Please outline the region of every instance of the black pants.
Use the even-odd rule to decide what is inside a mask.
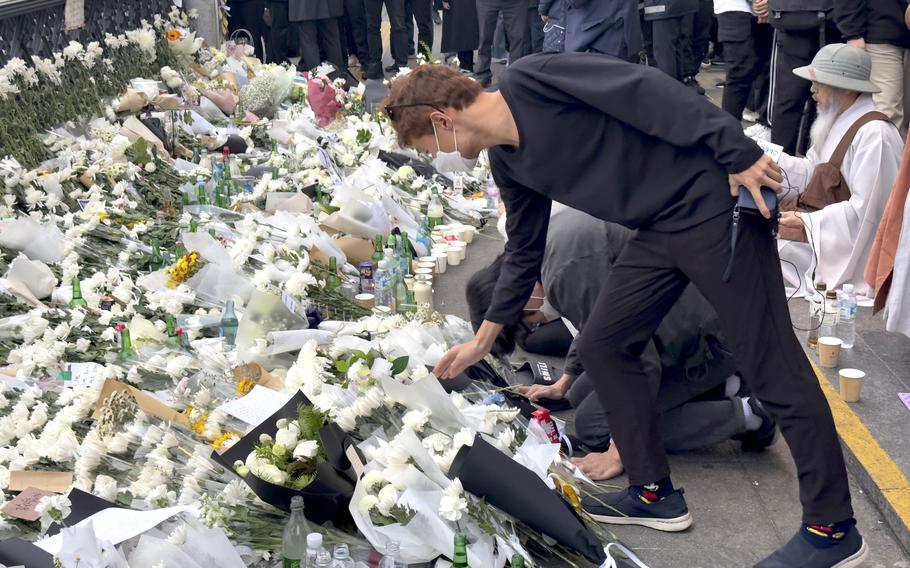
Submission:
[[[681,80],[688,76],[692,59],[692,47],[689,35],[692,26],[693,14],[688,14],[683,16],[656,20],[652,22],[653,51],[657,67],[675,79]]]
[[[552,356],[566,357],[574,337],[561,320],[557,319],[540,325],[521,340],[521,348],[530,353]]]
[[[346,61],[349,55],[354,54],[363,66],[369,59],[367,43],[366,18],[365,6],[363,0],[345,0],[345,14],[340,20],[341,30],[342,60]]]
[[[757,19],[750,12],[730,11],[718,15],[718,38],[725,45],[726,75],[722,103],[722,108],[740,121],[757,82],[762,82],[762,76],[769,73],[773,31],[769,25],[758,24]]]
[[[538,12],[536,5],[527,9],[527,24],[524,37],[524,55],[528,55],[541,52],[543,50],[544,30],[544,24]]]
[[[266,47],[267,61],[273,63],[281,63],[289,59],[288,46],[289,20],[288,19],[288,1],[282,2],[267,2],[266,6],[271,16],[271,26],[267,38]]]
[[[263,15],[264,15],[265,0],[232,0],[228,4],[231,10],[228,20],[229,35],[239,30],[245,30],[250,33],[251,42],[255,49],[255,53],[258,58],[263,59],[263,46],[262,41],[265,30]],[[245,34],[239,34],[239,37],[245,37]]]
[[[671,474],[660,435],[655,407],[642,363],[642,352],[663,318],[690,280],[716,310],[729,347],[746,384],[779,425],[789,447],[798,471],[804,522],[829,523],[850,519],[853,514],[842,451],[830,410],[812,368],[792,328],[775,241],[767,221],[747,214],[741,217],[732,273],[727,283],[722,278],[731,254],[731,214],[722,214],[686,230],[670,233],[642,230],[628,243],[611,271],[577,344],[584,369],[606,370],[592,377],[632,485],[648,484]]]
[[[819,31],[802,32],[798,33],[778,31],[776,31],[771,66],[771,87],[770,118],[772,133],[772,142],[781,145],[788,154],[804,154],[806,149],[805,140],[797,142],[805,106],[808,101],[813,110],[815,103],[811,103],[810,82],[792,74],[792,69],[810,64],[814,55],[820,48],[821,36]],[[826,28],[825,35],[826,43],[834,43],[841,39],[833,25]],[[805,131],[811,122],[807,119]]]
[[[407,38],[405,24],[405,5],[404,0],[364,0],[366,12],[366,20],[367,40],[369,56],[369,66],[368,75],[372,78],[376,78],[374,71],[378,70],[380,79],[382,74],[382,61],[383,51],[381,33],[382,9],[384,4],[388,15],[391,31],[390,39],[391,43],[391,54],[396,65],[400,67],[407,67]]]
[[[432,17],[432,0],[405,0],[405,24],[408,44],[407,49],[408,56],[418,53],[425,53],[426,48],[432,53],[433,49],[434,23]],[[414,24],[415,20],[417,24],[418,36],[418,42],[415,46],[414,39]]]
[[[509,62],[513,63],[524,55],[524,36],[527,23],[527,2],[522,0],[477,0],[477,8],[480,33],[480,39],[477,58],[475,66],[475,74],[483,80],[488,80],[493,76],[490,67],[493,40],[498,14],[501,10],[503,17],[503,23],[509,48]]]
[[[302,21],[297,23],[299,30],[301,57],[301,62],[304,68],[308,70],[315,68],[324,60],[333,64],[339,69],[346,69],[346,62],[342,61],[341,43],[339,29],[338,18],[326,18],[326,19]]]
[[[694,400],[701,392],[690,392],[690,385],[684,376],[678,374],[663,380],[656,395],[655,406],[658,416],[658,429],[665,448],[669,451],[685,451],[703,448],[725,441],[746,431],[744,410],[740,399]],[[575,409],[574,420],[576,436],[583,445],[594,451],[608,451],[611,440],[611,430],[607,414],[593,390],[590,377],[583,373],[569,391],[567,397]],[[724,384],[726,377],[720,377],[715,386]]]
[[[691,21],[692,25],[692,30],[690,34],[691,42],[691,57],[690,62],[685,71],[683,76],[696,76],[699,72],[701,68],[701,64],[707,55],[711,34],[712,25],[714,23],[713,0],[699,0],[699,8],[698,12],[694,14]]]

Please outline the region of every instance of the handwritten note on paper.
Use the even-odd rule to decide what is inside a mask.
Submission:
[[[284,406],[291,398],[279,392],[256,384],[249,393],[242,397],[223,404],[219,407],[220,410],[253,426],[257,426]]]
[[[16,497],[7,503],[0,511],[9,516],[31,522],[38,520],[41,515],[34,510],[41,498],[47,496],[54,496],[53,492],[43,490],[32,487],[29,487],[24,490]]]
[[[9,487],[9,491],[22,491],[30,487],[57,493],[63,493],[69,490],[73,481],[73,472],[67,472],[39,471],[20,470],[10,472]]]
[[[71,372],[71,379],[64,385],[70,388],[75,388],[79,386],[93,386],[98,377],[106,370],[101,364],[91,363],[66,363],[66,370]]]
[[[176,506],[167,508],[145,511],[140,511],[118,508],[111,508],[105,509],[83,520],[74,526],[81,527],[91,523],[98,541],[107,541],[115,545],[125,541],[149,530],[175,515],[193,509],[188,506]],[[34,544],[52,555],[58,555],[62,546],[62,537],[59,533],[51,537],[40,540]]]

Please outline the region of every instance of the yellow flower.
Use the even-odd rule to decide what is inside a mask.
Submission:
[[[237,433],[228,431],[223,433],[220,437],[211,443],[211,447],[216,450],[220,450],[224,444],[235,438],[239,438],[239,435]]]
[[[180,31],[175,29],[173,30],[169,30],[166,35],[168,41],[177,41],[181,39],[182,35]]]
[[[101,221],[105,220],[108,216],[105,211],[104,213],[103,211],[98,213],[98,216]]]
[[[237,396],[243,396],[250,392],[255,384],[255,382],[244,376],[237,384],[236,391]]]

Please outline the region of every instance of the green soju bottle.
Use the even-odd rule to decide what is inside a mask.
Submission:
[[[452,568],[469,568],[467,552],[467,541],[465,535],[462,533],[456,533],[454,540],[454,550]]]
[[[74,277],[72,281],[72,295],[71,299],[69,303],[69,307],[72,308],[83,307],[87,305],[87,301],[82,297],[81,290],[81,286],[80,281],[78,277]]]

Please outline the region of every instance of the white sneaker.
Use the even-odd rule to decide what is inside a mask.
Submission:
[[[745,129],[744,132],[747,136],[755,140],[770,141],[771,137],[771,129],[764,125],[757,123]]]
[[[749,122],[756,123],[760,116],[757,112],[753,111],[754,110],[745,109],[742,115],[744,120]]]

